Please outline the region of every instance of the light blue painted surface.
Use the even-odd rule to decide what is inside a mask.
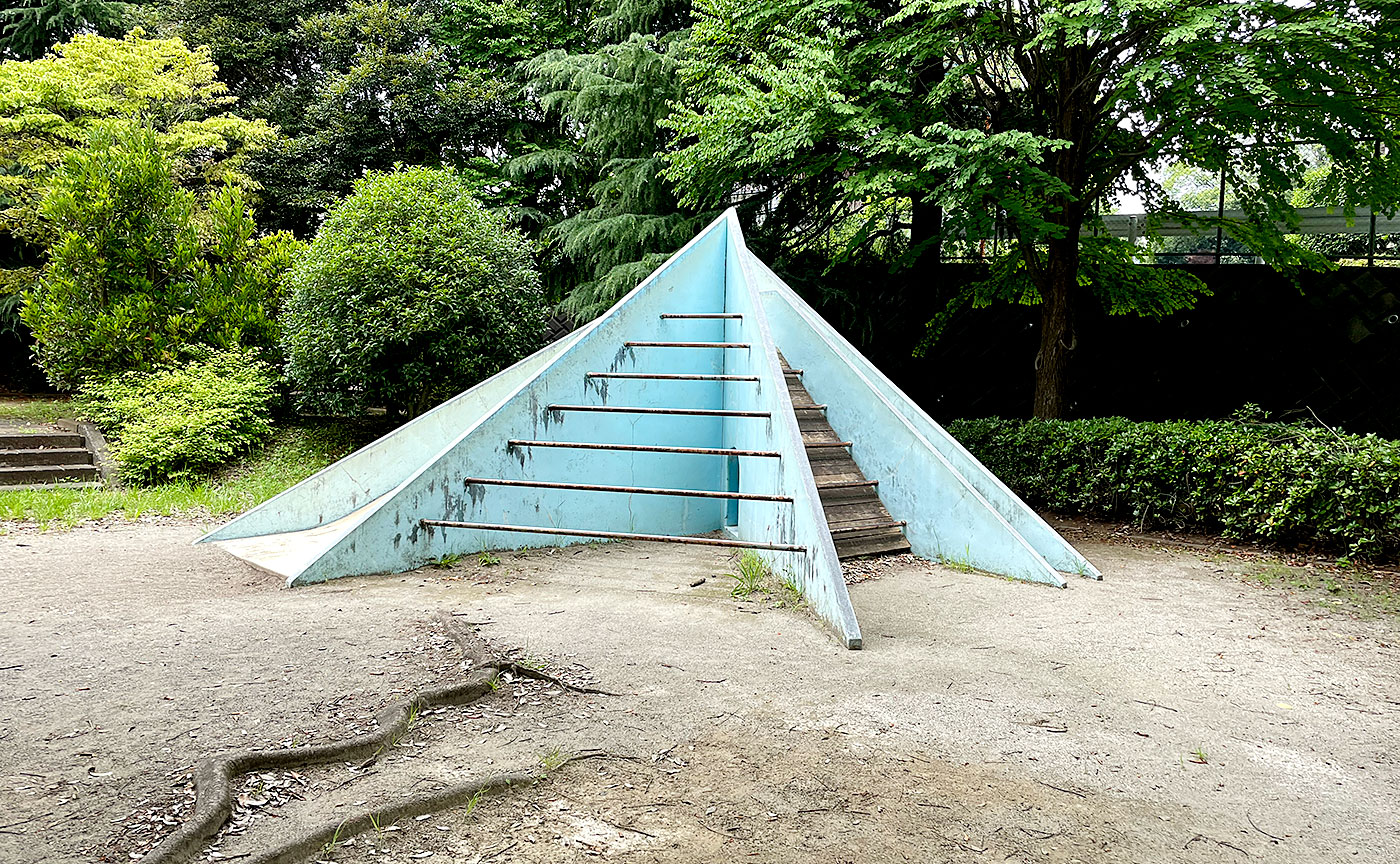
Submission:
[[[1095,567],[878,370],[761,262],[753,259],[774,337],[792,365],[814,371],[803,379],[816,402],[829,404],[828,418],[844,440],[853,440],[853,455],[867,478],[880,481],[879,495],[893,517],[910,523],[906,532],[916,555],[955,559],[997,573],[1063,586],[1063,580],[1045,568],[1102,579]],[[992,543],[981,533],[1005,534],[1008,526],[1015,535]],[[1028,559],[1019,546],[1027,544],[1036,555]]]
[[[805,553],[759,551],[775,572],[792,579],[849,648],[860,648],[861,637],[778,360],[777,349],[808,372],[805,382],[813,396],[828,403],[833,426],[854,442],[853,454],[895,517],[909,521],[909,540],[919,554],[963,560],[992,572],[1064,584],[1042,554],[1086,572],[1097,572],[868,363],[748,251],[732,210],[717,220],[601,318],[202,538],[200,542],[283,534],[343,520],[314,541],[321,545],[287,580],[295,585],[353,575],[409,570],[447,555],[489,549],[587,542],[587,538],[550,534],[550,528],[679,536],[726,530],[747,542],[803,545]],[[574,490],[558,490],[471,483],[472,478],[731,491],[787,496],[792,502],[758,502]],[[713,448],[779,452],[781,457],[738,457],[737,490],[731,456],[510,446],[512,440]],[[768,417],[709,417],[557,411],[552,404],[763,411]],[[672,381],[588,378],[587,372],[753,375],[758,382]],[[421,526],[425,519],[539,528],[529,533]],[[629,342],[746,342],[749,348],[624,347]],[[741,313],[742,319],[662,319],[662,313]]]

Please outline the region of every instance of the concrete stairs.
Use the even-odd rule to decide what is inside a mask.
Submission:
[[[69,484],[100,485],[100,474],[94,454],[84,435],[78,432],[35,432],[0,430],[0,488],[53,485],[60,483]]]

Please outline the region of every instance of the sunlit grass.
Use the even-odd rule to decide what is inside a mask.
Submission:
[[[67,398],[47,398],[43,399],[0,399],[0,420],[10,420],[40,422],[51,422],[61,419],[73,419],[74,410]]]
[[[354,446],[348,433],[332,425],[283,428],[269,445],[203,482],[126,488],[55,488],[28,490],[0,490],[0,522],[36,523],[47,528],[67,528],[115,514],[133,520],[149,515],[221,516],[241,512],[279,493],[349,452]]]

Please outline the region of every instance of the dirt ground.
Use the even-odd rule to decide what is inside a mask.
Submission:
[[[499,566],[476,563],[290,590],[213,548],[189,546],[200,526],[166,522],[0,535],[0,862],[134,860],[190,809],[189,769],[201,754],[230,746],[288,746],[335,739],[368,727],[375,709],[426,683],[462,674],[453,629],[474,629],[502,651],[622,695],[584,695],[538,682],[512,682],[482,703],[432,713],[380,761],[249,777],[232,825],[205,858],[229,860],[392,798],[601,747],[612,755],[570,763],[539,784],[362,836],[311,859],[344,862],[808,861],[1085,862],[1392,862],[1400,860],[1398,620],[1336,614],[1239,576],[1239,568],[1196,553],[1075,539],[1106,579],[1053,590],[906,559],[870,570],[851,590],[867,648],[846,652],[806,612],[730,598],[727,555],[684,547],[620,544],[502,555]]]

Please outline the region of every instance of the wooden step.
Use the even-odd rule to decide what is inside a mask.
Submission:
[[[92,465],[77,466],[61,465],[28,465],[22,466],[0,467],[0,487],[17,485],[58,483],[71,480],[86,481],[98,480],[98,472],[96,467]]]
[[[84,447],[62,448],[4,449],[0,451],[0,467],[11,467],[41,465],[83,466],[92,464],[92,453]]]
[[[878,486],[867,482],[846,446],[832,446],[846,443],[831,426],[824,412],[806,390],[799,375],[786,375],[788,389],[825,515],[840,559],[911,550],[900,525],[893,520],[878,496]],[[792,371],[780,354],[785,373]]]

